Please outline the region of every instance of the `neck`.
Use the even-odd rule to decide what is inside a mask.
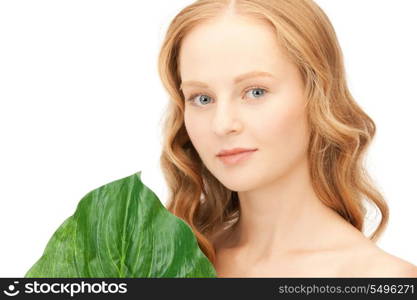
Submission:
[[[271,255],[284,254],[295,252],[306,251],[321,247],[320,241],[324,241],[323,236],[326,236],[326,231],[330,233],[339,224],[347,222],[333,210],[323,204],[318,198],[315,193],[309,176],[307,160],[305,160],[289,173],[268,184],[253,190],[238,193],[240,204],[240,220],[235,224],[232,237],[229,241],[234,248],[244,249],[251,261],[264,260]]]

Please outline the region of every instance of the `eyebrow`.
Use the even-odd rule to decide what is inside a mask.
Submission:
[[[253,71],[240,75],[234,79],[234,84],[237,84],[249,78],[256,77],[269,77],[274,78],[274,77],[271,73],[262,71]],[[180,88],[182,90],[184,86],[188,85],[192,85],[204,88],[208,88],[208,85],[202,82],[198,81],[186,81],[181,83]]]

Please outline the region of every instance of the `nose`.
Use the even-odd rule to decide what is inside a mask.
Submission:
[[[236,107],[234,107],[231,101],[223,101],[219,100],[216,104],[214,115],[212,121],[212,130],[216,135],[221,136],[232,134],[236,134],[242,130],[242,122],[240,121],[238,116],[239,114]]]

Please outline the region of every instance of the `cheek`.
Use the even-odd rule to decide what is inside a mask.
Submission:
[[[298,105],[277,105],[277,107],[271,108],[264,114],[263,121],[258,123],[258,129],[257,131],[262,133],[262,138],[265,143],[271,145],[270,149],[276,153],[286,157],[291,156],[291,154],[299,153],[305,151],[305,149],[308,137],[307,124],[305,111],[302,104]]]
[[[201,150],[206,148],[205,147],[204,143],[205,139],[200,138],[208,133],[204,132],[207,131],[207,126],[202,126],[202,119],[197,116],[197,114],[192,114],[185,110],[184,115],[184,124],[187,132],[194,147],[197,151],[199,153],[201,153]]]

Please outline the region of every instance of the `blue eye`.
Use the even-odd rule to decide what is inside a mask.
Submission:
[[[212,98],[208,96],[203,94],[194,94],[190,96],[187,101],[193,102],[193,101],[196,96],[200,96],[198,97],[198,101],[202,99],[204,99],[205,103],[207,103],[207,99],[206,101],[207,98]]]
[[[253,88],[248,91],[261,91],[261,94],[263,94],[267,91],[265,89],[261,88]],[[252,95],[254,95],[253,92]],[[258,95],[260,94],[258,93],[257,93]],[[257,98],[256,96],[255,98]]]
[[[245,90],[244,94],[246,95],[248,92],[252,91],[251,95],[253,95],[255,99],[262,97],[267,91],[266,89],[258,87],[252,87],[250,88]],[[194,102],[193,100],[198,96],[200,96],[196,99],[198,99],[199,103],[206,104],[207,104],[209,100],[207,99],[211,99],[211,97],[207,95],[204,94],[194,93],[186,100],[189,102],[195,103]],[[200,102],[200,100],[204,101],[205,102]],[[199,106],[201,105],[197,104],[195,105]],[[201,106],[205,106],[207,105],[203,105]],[[252,92],[255,91],[255,93]]]

